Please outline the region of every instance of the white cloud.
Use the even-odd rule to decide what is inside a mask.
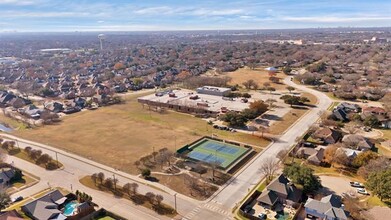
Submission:
[[[352,22],[371,21],[386,21],[391,20],[391,16],[363,16],[349,17],[329,16],[315,16],[301,17],[287,16],[283,16],[279,18],[277,18],[277,19],[285,21],[308,22],[329,23],[345,23]]]
[[[0,0],[0,5],[11,5],[20,6],[33,5],[41,3],[43,1],[37,0],[7,0]]]

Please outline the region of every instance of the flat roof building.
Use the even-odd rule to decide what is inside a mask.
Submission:
[[[225,96],[229,94],[230,94],[231,90],[230,88],[218,87],[208,86],[204,86],[196,89],[197,93],[202,94],[212,95],[217,96]]]

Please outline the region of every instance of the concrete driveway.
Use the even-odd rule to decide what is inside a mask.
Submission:
[[[326,191],[337,193],[335,194],[341,195],[342,193],[346,193],[350,191],[352,191],[356,192],[356,188],[350,186],[350,180],[344,177],[330,176],[319,176],[321,180],[321,182],[325,189],[324,189],[321,191],[328,192]]]

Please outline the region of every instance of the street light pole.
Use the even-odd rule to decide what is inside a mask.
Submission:
[[[177,211],[177,198],[176,200],[177,192],[176,194],[175,192],[174,197],[175,211]]]
[[[56,160],[57,166],[58,169],[59,167],[59,163],[58,158],[57,151],[55,151]]]

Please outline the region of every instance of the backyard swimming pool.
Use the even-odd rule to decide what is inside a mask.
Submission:
[[[63,214],[66,216],[71,216],[75,214],[74,212],[75,212],[79,204],[77,201],[72,201],[70,202],[65,205]]]

